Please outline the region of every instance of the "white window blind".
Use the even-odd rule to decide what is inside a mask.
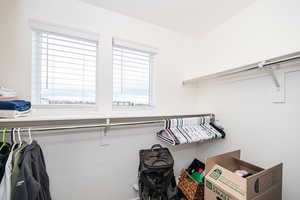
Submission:
[[[34,31],[33,33],[33,82],[32,101],[36,104],[95,104],[96,100],[96,75],[97,55],[98,41],[91,41],[43,31]]]
[[[151,105],[152,101],[151,88],[151,68],[153,61],[154,53],[122,45],[114,41],[113,44],[113,105],[135,106],[144,105]]]

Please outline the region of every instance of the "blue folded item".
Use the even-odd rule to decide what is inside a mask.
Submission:
[[[22,111],[26,111],[30,109],[31,107],[31,102],[22,100],[14,100],[10,101],[0,101],[0,110],[11,110]]]

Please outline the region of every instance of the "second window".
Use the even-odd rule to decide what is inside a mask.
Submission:
[[[153,63],[154,53],[142,49],[134,48],[120,44],[119,44],[114,41],[113,44],[113,106],[150,106],[152,102],[151,72]]]

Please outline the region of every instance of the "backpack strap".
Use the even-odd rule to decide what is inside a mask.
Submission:
[[[151,150],[163,148],[160,144],[154,144],[151,148]]]

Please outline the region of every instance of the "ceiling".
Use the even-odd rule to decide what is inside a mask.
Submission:
[[[210,31],[217,26],[221,24],[240,11],[248,6],[256,0],[82,0],[88,3],[132,17],[182,33],[198,36]]]

